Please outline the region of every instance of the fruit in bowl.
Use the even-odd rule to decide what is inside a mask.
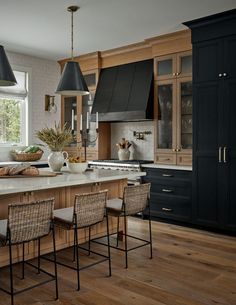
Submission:
[[[87,169],[88,163],[84,160],[83,160],[79,157],[69,157],[66,161],[67,166],[70,172],[75,173],[83,173]]]

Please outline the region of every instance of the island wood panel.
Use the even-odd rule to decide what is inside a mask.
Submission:
[[[101,189],[108,189],[109,194],[109,198],[119,197],[122,196],[124,186],[128,183],[126,179],[119,179],[121,180],[110,181],[102,183],[93,183],[82,185],[73,186],[49,189],[6,195],[1,195],[0,200],[1,206],[0,219],[6,219],[8,214],[8,204],[12,203],[29,202],[53,197],[55,200],[55,209],[68,207],[72,207],[74,203],[74,198],[75,194],[88,193],[92,191],[97,191]],[[67,231],[57,228],[56,229],[56,245],[58,250],[72,245],[74,238],[72,231]],[[37,257],[38,241],[33,241],[25,245],[25,260],[35,257]],[[41,239],[41,253],[47,253],[52,251],[52,237],[50,235]],[[95,226],[92,230],[92,237],[105,235],[106,231],[106,220],[104,222]],[[8,247],[0,247],[0,266],[8,265],[9,260]],[[13,260],[16,262],[22,259],[22,245],[15,245],[13,248]],[[88,233],[84,228],[79,231],[79,242],[82,243],[88,239]],[[110,220],[110,227],[112,232],[115,232],[117,225],[117,219],[112,217]],[[122,221],[119,225],[122,231]]]

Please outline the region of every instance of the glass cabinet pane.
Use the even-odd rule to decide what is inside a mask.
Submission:
[[[169,59],[158,61],[157,62],[157,72],[158,76],[169,75],[173,73],[172,68],[172,60],[171,58]]]
[[[77,131],[77,98],[75,97],[64,97],[64,124],[66,124],[66,126],[72,128],[70,129],[74,130],[74,135],[76,139]],[[67,146],[74,146],[74,144],[72,142],[71,144]]]
[[[91,113],[94,96],[94,93],[89,93],[91,94],[82,96],[82,120],[83,134],[83,138],[87,138],[87,147],[95,147],[96,145],[96,124],[95,120],[92,121]],[[88,122],[89,132],[88,134],[86,130],[87,128],[87,116],[88,118]]]
[[[82,75],[84,76],[84,79],[88,87],[92,87],[96,86],[96,73],[89,73],[91,74],[86,74]]]
[[[171,84],[166,84],[164,85],[158,85],[158,119],[157,123],[158,125],[157,127],[158,131],[157,148],[167,149],[171,149],[172,147],[172,123],[173,101],[173,85]]]
[[[182,149],[191,149],[192,147],[192,83],[190,80],[189,82],[185,82],[181,83],[180,87],[181,93],[180,91],[181,107],[181,145]]]
[[[189,56],[184,56],[180,57],[180,64],[181,74],[190,74],[192,71],[192,55],[187,55]]]

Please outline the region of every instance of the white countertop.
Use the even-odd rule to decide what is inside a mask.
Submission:
[[[5,162],[0,162],[0,167],[9,166],[21,164],[23,162],[15,161],[3,161]],[[26,163],[28,163],[32,165],[48,165],[48,161],[46,160],[41,160],[37,161],[30,161]]]
[[[147,174],[144,172],[134,172],[111,170],[95,169],[92,171],[87,171],[83,174],[79,174],[69,173],[66,168],[61,172],[63,173],[53,177],[49,177],[17,178],[0,178],[0,195],[32,191],[47,189],[53,188],[87,184],[99,182],[112,181],[122,179],[130,179],[141,176],[145,176]],[[40,169],[40,172],[42,172],[49,169]]]
[[[152,163],[150,164],[144,164],[143,163],[142,168],[155,168],[166,169],[181,170],[192,171],[192,166],[187,166],[171,165],[164,165]]]

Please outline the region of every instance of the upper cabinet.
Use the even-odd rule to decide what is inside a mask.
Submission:
[[[167,164],[190,165],[192,164],[192,80],[191,76],[192,68],[192,57],[191,52],[183,52],[155,58],[154,62],[155,78],[155,144],[155,163]]]
[[[172,54],[165,56],[161,56],[154,59],[154,70],[155,80],[160,80],[171,79],[175,78],[191,76],[192,74],[192,56],[190,51],[186,51],[188,52],[184,52],[173,54]]]

